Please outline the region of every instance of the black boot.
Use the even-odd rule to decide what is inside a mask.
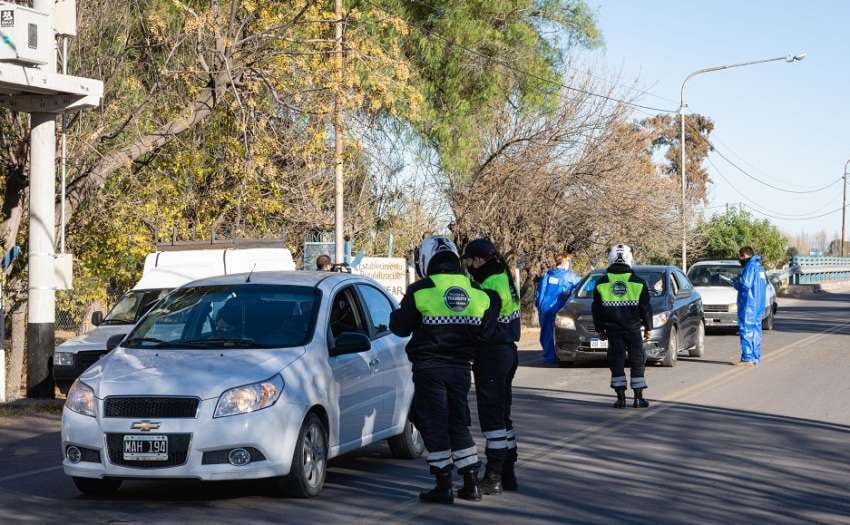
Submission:
[[[518,491],[518,484],[515,472],[515,463],[512,461],[505,461],[503,465],[502,476],[501,478],[502,486],[503,491]]]
[[[465,500],[474,501],[479,501],[482,499],[482,495],[479,483],[477,470],[467,471],[463,476],[464,480],[464,484],[462,488],[458,490],[458,497]]]
[[[623,387],[614,389],[617,395],[617,400],[614,405],[615,408],[625,408],[626,404],[626,398],[625,393],[626,389]]]
[[[501,465],[497,466],[491,466],[491,463],[488,463],[483,477],[480,482],[480,488],[483,495],[494,495],[502,493],[502,472],[503,468]]]
[[[451,472],[445,472],[436,474],[436,487],[428,491],[424,491],[420,492],[419,497],[420,501],[429,503],[452,504],[454,501]]]
[[[649,407],[649,402],[643,398],[643,388],[634,389],[634,395],[633,408],[645,408]]]

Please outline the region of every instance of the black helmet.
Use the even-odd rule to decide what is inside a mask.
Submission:
[[[478,257],[483,259],[487,259],[497,254],[498,252],[495,245],[488,239],[484,238],[480,238],[472,241],[466,245],[463,252],[462,259],[465,259]]]

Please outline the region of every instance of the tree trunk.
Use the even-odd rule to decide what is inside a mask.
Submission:
[[[7,354],[7,373],[6,396],[7,401],[12,401],[18,399],[22,396],[21,390],[25,349],[26,317],[26,303],[24,302],[16,307],[11,313],[11,342],[9,350]]]

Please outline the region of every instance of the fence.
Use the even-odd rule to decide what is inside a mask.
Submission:
[[[792,257],[790,265],[791,284],[815,284],[827,282],[842,281],[850,281],[850,257]]]

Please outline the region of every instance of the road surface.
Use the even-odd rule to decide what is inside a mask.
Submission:
[[[481,503],[460,502],[452,507],[419,505],[417,491],[432,482],[423,460],[399,461],[390,459],[388,448],[379,445],[362,454],[333,460],[323,495],[313,500],[280,499],[267,483],[129,482],[111,499],[91,499],[80,495],[61,471],[58,417],[0,418],[0,522],[171,523],[498,523],[511,524],[704,523],[743,524],[850,523],[850,294],[824,294],[807,298],[782,300],[775,331],[765,334],[762,365],[753,370],[730,366],[739,353],[735,334],[709,335],[703,359],[681,358],[675,368],[648,367],[650,409],[615,410],[604,362],[568,369],[543,367],[535,344],[525,345],[516,382],[514,411],[520,444],[520,492],[485,498]],[[484,441],[476,434],[481,449]]]

